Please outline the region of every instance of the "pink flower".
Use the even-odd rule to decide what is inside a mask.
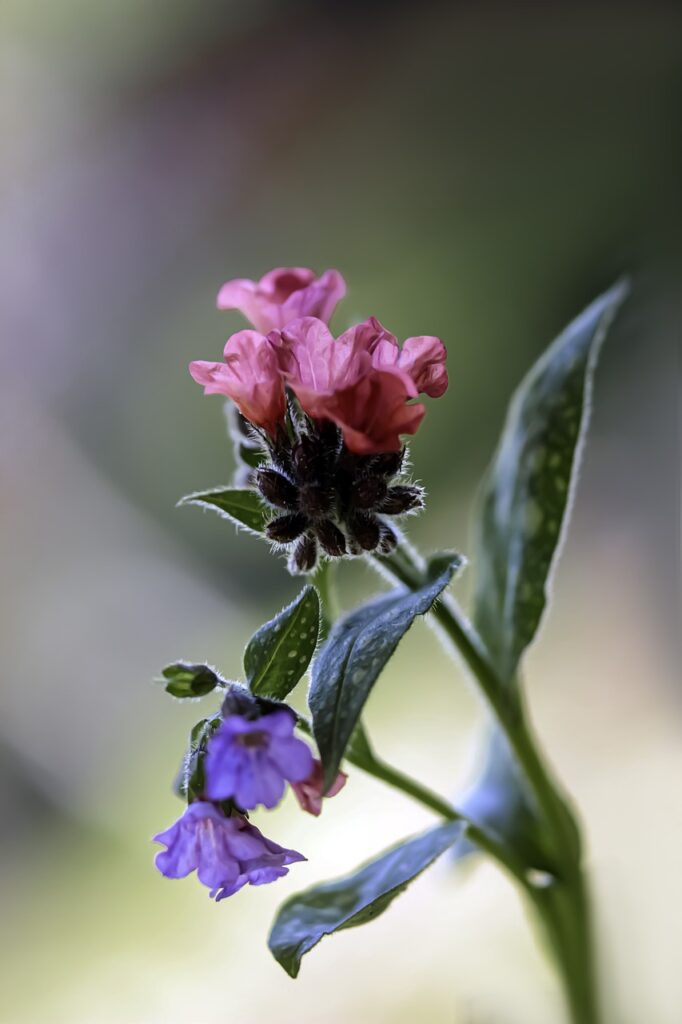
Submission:
[[[194,361],[189,365],[190,374],[196,382],[204,386],[204,394],[224,394],[233,400],[244,417],[252,423],[265,429],[271,436],[275,436],[284,418],[285,406],[285,395],[276,352],[271,339],[253,330],[243,330],[229,337],[224,349],[224,362]]]
[[[357,454],[373,454],[391,452],[399,452],[402,446],[401,434],[415,434],[425,414],[425,407],[421,404],[405,404],[414,395],[406,386],[403,378],[390,371],[380,371],[372,369],[355,384],[333,393],[329,397],[317,396],[315,401],[300,403],[313,418],[331,420],[341,429],[347,449]]]
[[[394,339],[380,343],[375,350],[373,357],[374,365],[383,367],[396,366],[410,376],[418,391],[434,398],[440,397],[448,388],[448,376],[445,364],[447,350],[439,338],[431,336],[408,337],[400,350]]]
[[[327,323],[330,319],[337,304],[346,292],[346,284],[337,270],[327,270],[320,277],[316,277],[313,271],[305,268],[278,268],[269,272],[257,282],[246,279],[236,279],[223,284],[217,298],[218,309],[238,309],[257,329],[265,334],[274,329],[280,329],[300,317],[313,316]]]
[[[302,407],[312,418],[331,420],[341,428],[346,446],[355,453],[366,454],[401,450],[401,434],[414,434],[426,412],[422,404],[406,404],[422,390],[437,397],[447,388],[447,375],[444,364],[445,348],[437,338],[410,338],[401,351],[395,338],[374,317],[349,329],[335,341],[325,324],[314,318],[306,317],[289,325],[281,334],[280,343],[274,339],[283,376],[296,395]]]
[[[323,772],[321,762],[315,758],[313,770],[307,779],[300,782],[291,783],[292,788],[301,807],[305,811],[318,817],[321,813],[323,796],[330,798],[338,794],[345,785],[347,780],[347,775],[343,772],[339,772],[334,782],[325,795],[323,791]]]

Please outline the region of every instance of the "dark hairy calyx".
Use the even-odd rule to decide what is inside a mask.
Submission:
[[[268,524],[266,531],[268,538],[279,545],[290,548],[289,569],[295,573],[307,573],[314,569],[320,550],[330,559],[376,551],[388,554],[396,545],[397,535],[385,517],[398,516],[423,507],[423,489],[400,481],[406,451],[367,455],[354,454],[344,445],[340,431],[331,423],[322,423],[300,433],[293,442],[283,442],[271,448],[268,459],[253,474],[254,485],[268,504],[277,512]]]

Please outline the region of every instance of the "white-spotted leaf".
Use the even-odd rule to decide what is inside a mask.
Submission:
[[[483,490],[476,556],[472,559],[477,572],[474,622],[495,666],[501,686],[515,687],[519,661],[538,630],[547,602],[548,585],[568,519],[590,408],[593,375],[602,341],[617,310],[627,294],[627,284],[621,282],[594,302],[558,337],[529,372],[512,399],[504,431]],[[492,728],[480,778],[460,803],[462,811],[535,867],[542,867],[540,825],[507,742],[498,727]],[[565,824],[577,849],[578,837],[568,810]],[[458,846],[458,852],[465,852],[466,841]]]
[[[268,940],[269,947],[275,958],[292,978],[298,975],[302,957],[326,936],[343,929],[359,926],[374,919],[384,912],[393,900],[422,872],[458,840],[464,827],[461,822],[449,822],[399,844],[344,878],[316,886],[289,899],[279,910]]]
[[[483,489],[475,564],[477,576],[475,622],[504,683],[512,681],[522,654],[535,635],[546,605],[548,584],[567,519],[590,408],[593,375],[601,343],[616,312],[628,292],[626,283],[620,283],[589,306],[553,343],[530,370],[512,399],[502,437]]]
[[[325,783],[328,787],[335,778],[348,744],[373,686],[401,639],[418,616],[427,613],[451,580],[461,563],[459,556],[449,555],[431,565],[430,574],[419,588],[400,587],[362,606],[336,623],[314,661],[309,698],[314,733],[324,768]]]
[[[276,700],[284,700],[306,672],[317,645],[320,619],[320,608],[318,594],[313,586],[307,585],[295,600],[270,621],[261,626],[248,643],[244,655],[244,665],[247,683],[254,694]]]

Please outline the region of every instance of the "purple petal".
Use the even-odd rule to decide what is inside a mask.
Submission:
[[[291,712],[284,710],[280,710],[274,712],[259,719],[257,723],[261,731],[266,731],[273,737],[281,737],[292,736],[297,721]]]
[[[305,742],[292,736],[288,738],[281,738],[273,739],[268,752],[269,759],[286,780],[293,782],[299,782],[309,777],[314,768],[314,759],[311,751]]]
[[[280,801],[284,793],[285,783],[281,773],[272,766],[264,751],[254,751],[249,763],[245,765],[239,778],[238,786],[235,792],[235,798],[238,804],[245,809],[252,809],[261,804],[267,808],[272,808]]]
[[[227,799],[235,794],[239,779],[249,755],[247,750],[232,743],[215,745],[211,743],[208,748],[204,764],[206,783],[206,795],[215,800]]]

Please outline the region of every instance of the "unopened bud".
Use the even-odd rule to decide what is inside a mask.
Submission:
[[[372,467],[375,472],[382,475],[387,478],[392,478],[401,471],[405,453],[405,448],[398,452],[388,452],[377,455],[373,460]]]
[[[288,566],[291,573],[295,575],[304,574],[312,572],[316,565],[318,552],[316,540],[308,534],[304,534],[297,542],[290,556]]]
[[[398,538],[392,527],[385,523],[382,523],[380,529],[380,537],[378,547],[379,553],[383,555],[389,555],[396,549],[398,542]]]
[[[360,513],[352,517],[348,524],[352,538],[356,541],[364,551],[373,551],[377,547],[380,537],[380,525],[378,520],[374,516]]]
[[[272,468],[263,468],[258,471],[256,479],[259,491],[270,504],[280,508],[294,510],[298,505],[298,491],[294,484],[283,474]]]
[[[326,519],[315,524],[315,534],[320,544],[325,552],[332,557],[340,557],[346,553],[346,543],[344,535],[338,527],[330,520]]]
[[[276,543],[287,544],[297,539],[305,530],[309,524],[307,517],[300,513],[292,513],[277,517],[268,524],[265,531],[268,538]]]
[[[353,491],[353,503],[356,508],[362,510],[371,510],[377,507],[380,503],[384,501],[387,491],[387,486],[384,479],[380,476],[366,476],[358,481]]]
[[[292,462],[297,474],[302,481],[318,481],[324,468],[325,454],[323,447],[318,438],[304,433],[295,444],[292,453]]]
[[[388,489],[386,496],[381,503],[378,510],[382,513],[392,515],[399,515],[414,509],[423,507],[423,490],[417,486],[399,485]]]

